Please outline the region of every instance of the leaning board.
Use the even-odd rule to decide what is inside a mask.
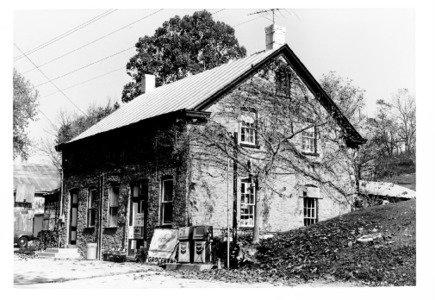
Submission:
[[[153,235],[148,252],[147,262],[151,262],[160,263],[174,262],[175,260],[176,248],[178,244],[178,229],[168,229],[158,228],[154,230]]]

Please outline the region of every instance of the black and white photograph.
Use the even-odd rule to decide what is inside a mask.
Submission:
[[[11,216],[3,245],[12,273],[5,279],[15,291],[66,289],[142,289],[143,298],[149,289],[216,288],[208,297],[219,297],[219,290],[235,288],[261,290],[290,289],[282,294],[290,296],[294,288],[302,288],[306,297],[320,287],[344,290],[351,294],[381,287],[411,291],[426,281],[417,276],[417,241],[434,237],[432,229],[415,224],[426,217],[416,213],[416,207],[433,200],[433,195],[417,192],[417,172],[433,181],[433,173],[424,173],[417,162],[421,150],[434,151],[420,143],[434,136],[433,126],[417,138],[417,110],[433,99],[423,97],[416,75],[416,22],[419,16],[414,7],[293,6],[291,2],[242,4],[233,8],[222,3],[185,3],[186,7],[147,6],[147,2],[138,2],[132,7],[118,7],[115,1],[75,7],[23,6],[10,10],[10,50],[3,53],[8,57],[5,108],[11,126],[2,142],[10,149],[5,158],[5,175],[12,183],[5,187],[4,211]],[[416,228],[429,231],[418,235]]]

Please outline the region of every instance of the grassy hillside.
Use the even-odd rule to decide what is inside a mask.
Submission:
[[[374,285],[415,285],[416,244],[415,237],[415,200],[373,207],[363,210],[357,211],[307,227],[277,234],[272,238],[262,240],[257,248],[256,261],[235,270],[212,270],[203,272],[179,271],[183,277],[198,278],[212,280],[221,280],[231,282],[270,282],[276,284],[294,285],[305,284],[329,284]],[[357,242],[357,238],[369,233],[380,233],[382,237],[371,242],[365,243]]]
[[[259,262],[249,268],[261,268],[271,275],[288,278],[299,277],[307,280],[331,275],[339,280],[357,280],[376,285],[415,285],[415,259],[416,255],[415,232],[415,201],[407,201],[394,204],[374,207],[344,215],[309,227],[278,234],[271,239],[263,240],[258,248],[257,258]],[[356,241],[359,236],[376,232],[381,233],[383,238],[367,243],[361,243]]]
[[[403,174],[387,178],[383,181],[391,182],[397,184],[415,191],[416,189],[416,175],[415,173],[412,173],[408,174]]]

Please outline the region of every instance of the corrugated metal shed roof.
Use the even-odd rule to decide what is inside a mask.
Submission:
[[[14,179],[13,183],[15,192],[18,185],[29,185],[35,187],[35,193],[42,193],[56,189],[60,187],[60,175],[58,170],[53,166],[48,165],[28,164],[15,164],[14,167]]]
[[[257,53],[245,58],[232,61],[212,69],[196,74],[157,88],[145,94],[140,95],[131,101],[123,105],[117,110],[70,141],[69,143],[95,135],[104,132],[129,125],[149,118],[183,109],[192,109],[213,95],[232,82],[241,75],[250,70],[279,49],[276,49]]]

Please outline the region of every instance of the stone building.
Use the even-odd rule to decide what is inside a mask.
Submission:
[[[144,75],[142,82],[143,94],[125,104],[95,125],[68,142],[57,146],[57,150],[62,151],[63,178],[61,214],[65,216],[61,229],[61,246],[77,246],[82,254],[87,243],[97,243],[99,256],[106,250],[123,249],[133,256],[139,249],[148,245],[155,227],[175,227],[193,225],[213,225],[216,235],[230,223],[235,232],[252,232],[255,223],[261,232],[283,231],[317,222],[349,211],[351,206],[349,198],[330,189],[327,183],[338,182],[351,195],[355,186],[350,177],[345,177],[346,164],[334,163],[334,168],[343,167],[343,173],[339,169],[335,177],[319,181],[297,172],[266,177],[255,179],[244,165],[256,165],[256,159],[234,158],[216,155],[210,152],[208,159],[200,159],[212,147],[196,143],[193,132],[206,130],[209,124],[220,124],[234,141],[233,148],[250,151],[250,156],[259,155],[264,147],[256,125],[262,120],[261,101],[250,107],[242,107],[227,118],[222,112],[252,80],[264,78],[265,70],[271,65],[285,65],[296,81],[300,83],[303,99],[317,104],[326,116],[330,117],[341,134],[337,146],[351,150],[363,143],[363,139],[285,42],[285,31],[271,27],[266,30],[266,50],[160,87],[155,88],[153,75]],[[314,127],[294,136],[303,154],[314,161],[321,161],[325,156],[326,143]],[[276,76],[271,76],[268,80],[285,89],[291,87]],[[338,153],[337,147],[327,153]],[[314,169],[314,164],[306,167]]]

